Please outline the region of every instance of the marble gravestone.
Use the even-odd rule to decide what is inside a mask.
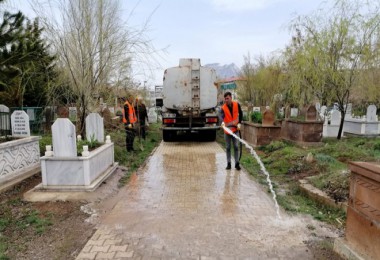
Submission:
[[[325,118],[325,114],[327,107],[324,105],[323,105],[320,110],[320,112],[319,112],[321,117],[324,118]]]
[[[52,126],[53,149],[55,157],[77,157],[76,138],[76,132],[74,124],[67,118],[58,118]]]
[[[4,105],[0,105],[0,131],[3,130],[10,130],[10,125],[9,114],[2,114],[1,112],[5,113],[9,113],[10,111],[8,107]]]
[[[331,123],[329,124],[334,125],[340,125],[341,114],[340,111],[336,110],[332,110],[331,117]]]
[[[377,109],[375,105],[369,105],[367,108],[366,118],[367,122],[374,122],[378,121],[377,118],[377,113],[376,115]]]
[[[352,118],[352,103],[350,103],[345,107],[346,109],[345,118]]]
[[[104,122],[102,117],[97,113],[90,113],[86,118],[86,137],[89,142],[93,138],[99,142],[102,143],[104,142]]]
[[[318,113],[319,112],[321,111],[321,105],[318,101],[315,105],[315,107]]]
[[[261,112],[261,108],[259,107],[253,107],[253,112]]]
[[[26,112],[29,117],[29,121],[35,121],[35,116],[34,109],[27,109],[27,111]]]
[[[12,135],[12,136],[19,137],[25,137],[30,136],[29,116],[28,115],[25,111],[21,110],[16,110],[12,113],[11,117]]]
[[[70,120],[76,122],[77,120],[77,108],[75,107],[71,107],[67,108],[69,109],[69,116]]]
[[[157,115],[156,108],[150,108],[148,114],[148,119],[150,123],[156,122],[157,120]]]
[[[297,117],[298,115],[298,108],[291,108],[290,111],[290,117]]]

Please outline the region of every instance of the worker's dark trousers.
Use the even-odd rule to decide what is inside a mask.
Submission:
[[[141,139],[142,137],[145,141],[146,137],[146,128],[145,124],[140,124],[139,129],[140,129],[140,133]]]
[[[227,162],[230,163],[231,163],[231,142],[232,140],[234,151],[235,164],[239,162],[239,152],[238,145],[239,141],[234,137],[231,135],[224,133],[224,137],[226,142],[226,148]]]
[[[131,151],[135,150],[133,148],[134,139],[135,137],[135,133],[134,129],[132,129],[126,128],[126,147],[127,151]]]

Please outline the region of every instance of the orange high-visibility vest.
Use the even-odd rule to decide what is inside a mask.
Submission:
[[[133,122],[134,124],[137,120],[134,108],[127,100],[124,104],[124,106],[127,105],[128,107],[128,115],[129,123],[133,124]],[[127,121],[125,115],[125,110],[123,107],[122,111],[123,115],[123,123],[127,123]]]
[[[228,127],[232,132],[236,132],[237,130],[237,124],[239,123],[238,114],[238,103],[234,101],[232,101],[232,116],[226,103],[222,107],[222,108],[224,112],[224,120],[223,120],[227,128]],[[226,131],[223,132],[227,133]]]

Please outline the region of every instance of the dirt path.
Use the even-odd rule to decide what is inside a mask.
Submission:
[[[325,256],[321,250],[315,251],[311,245],[337,236],[336,231],[308,217],[300,216],[290,216],[281,211],[281,220],[277,217],[272,197],[249,177],[244,171],[225,170],[226,162],[224,150],[216,143],[161,143],[154,155],[140,172],[132,178],[129,184],[107,203],[108,207],[106,211],[112,210],[99,220],[98,228],[76,259],[111,259],[120,258],[143,259],[329,259],[331,255]]]

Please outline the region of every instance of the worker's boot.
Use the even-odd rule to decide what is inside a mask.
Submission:
[[[226,170],[230,170],[231,168],[231,163],[228,163],[226,169]]]
[[[235,169],[240,170],[241,170],[241,168],[239,164],[240,163],[236,163],[235,165]]]

